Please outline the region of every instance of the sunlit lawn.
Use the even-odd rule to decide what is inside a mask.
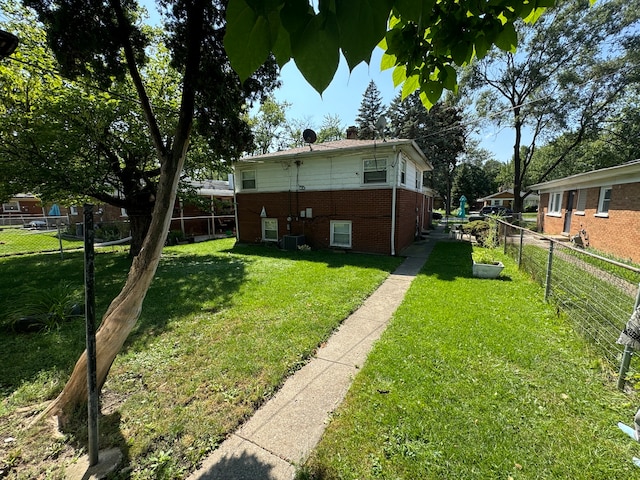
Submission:
[[[616,429],[617,421],[631,423],[638,404],[616,390],[615,379],[609,377],[601,361],[552,306],[543,303],[542,289],[519,272],[508,258],[500,280],[484,280],[471,277],[470,246],[464,243],[438,243],[422,273],[415,280],[385,334],[375,348],[332,421],[321,444],[298,478],[335,479],[618,479],[639,478],[640,470],[631,463],[632,456],[640,456],[640,446]]]

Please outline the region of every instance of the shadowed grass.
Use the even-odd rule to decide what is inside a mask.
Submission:
[[[317,451],[297,477],[301,479],[624,479],[638,475],[630,457],[640,454],[640,447],[622,434],[615,426],[619,420],[631,423],[635,409],[604,372],[598,358],[563,318],[558,318],[552,306],[542,303],[543,292],[504,256],[505,269],[499,280],[484,280],[471,277],[470,245],[462,243],[439,243],[424,269],[414,282],[391,323],[360,372],[345,401],[335,415]]]
[[[155,278],[145,300],[141,317],[112,368],[101,398],[100,449],[116,445],[125,453],[127,470],[118,478],[159,479],[184,478],[215,446],[279,387],[287,375],[299,368],[350,312],[354,311],[402,260],[397,258],[324,252],[284,252],[270,248],[233,246],[233,239],[166,248]],[[0,395],[0,436],[17,438],[15,443],[0,444],[0,469],[10,467],[17,478],[37,478],[49,470],[47,478],[64,478],[63,464],[77,453],[68,446],[84,447],[86,439],[86,411],[81,411],[62,439],[52,439],[46,435],[29,435],[19,429],[25,420],[19,409],[54,397],[62,387],[84,347],[84,322],[72,321],[44,333],[21,335],[4,330],[0,335]],[[82,283],[82,254],[60,261],[43,255],[0,260],[0,271],[7,282],[0,286],[3,297],[18,300],[21,282],[44,289],[64,278],[73,283]],[[97,312],[103,313],[124,282],[129,263],[125,254],[99,255],[96,260]]]

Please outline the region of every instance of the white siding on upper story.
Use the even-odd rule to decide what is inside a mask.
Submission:
[[[397,155],[393,154],[381,155],[366,154],[362,155],[338,155],[330,157],[320,157],[304,158],[300,160],[290,159],[279,161],[269,161],[239,164],[235,166],[236,176],[236,187],[238,192],[264,192],[344,190],[376,188],[391,188],[395,178],[397,186],[414,191],[423,189],[420,181],[420,188],[416,189],[416,177],[422,178],[422,172],[410,158],[403,154]],[[387,165],[387,182],[364,184],[364,160],[385,160]],[[242,190],[241,171],[255,170],[256,189]],[[405,185],[400,185],[400,158],[407,160],[406,180]]]

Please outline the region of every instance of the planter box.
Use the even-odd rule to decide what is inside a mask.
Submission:
[[[504,267],[503,262],[498,262],[494,264],[490,264],[476,263],[474,260],[472,270],[473,268],[473,276],[480,278],[497,278],[500,274]]]

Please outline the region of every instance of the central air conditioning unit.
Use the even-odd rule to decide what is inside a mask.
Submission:
[[[283,238],[283,248],[286,250],[297,250],[299,246],[304,245],[305,243],[305,235],[284,235]]]

